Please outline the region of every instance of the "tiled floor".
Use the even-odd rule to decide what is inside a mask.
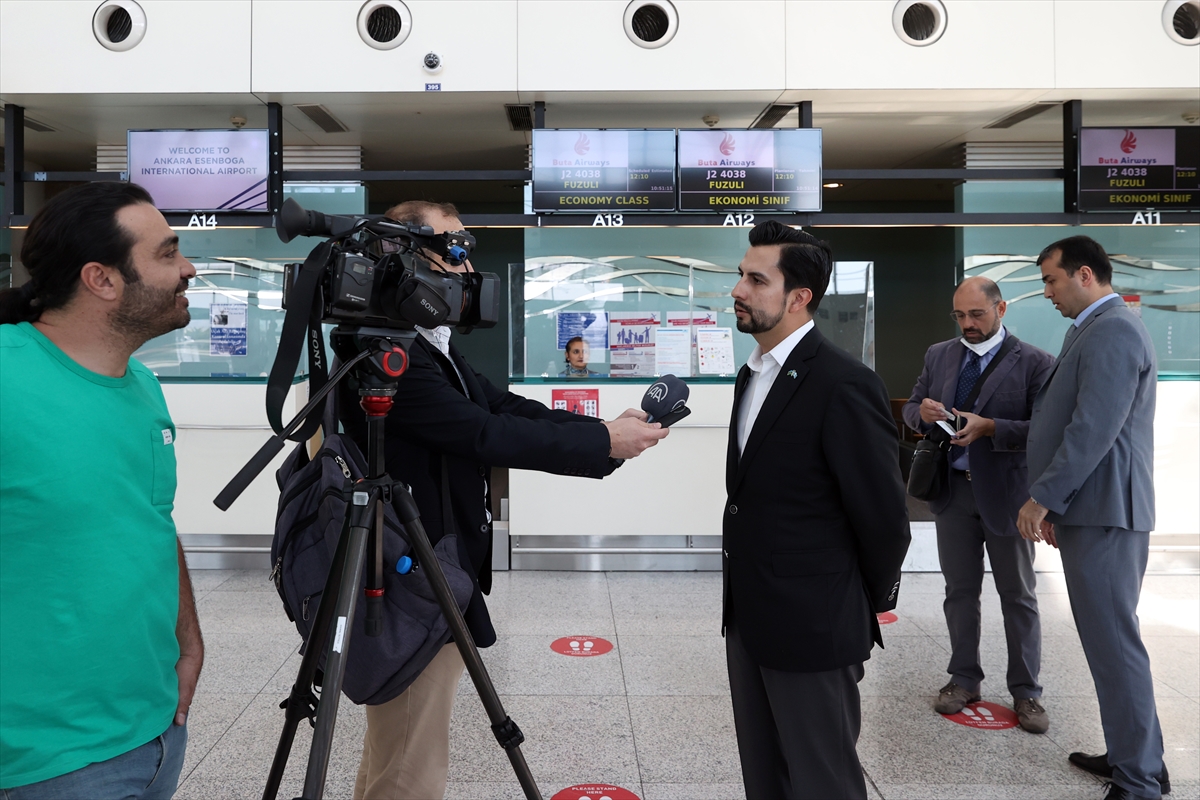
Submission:
[[[527,735],[523,750],[547,800],[569,785],[602,782],[626,788],[644,800],[723,800],[743,797],[719,624],[720,576],[716,573],[579,573],[499,572],[489,601],[501,642],[482,653],[506,708]],[[859,749],[872,798],[1102,798],[1101,782],[1067,765],[1068,751],[1104,749],[1092,682],[1073,626],[1061,574],[1040,574],[1039,593],[1045,634],[1043,680],[1052,729],[1041,737],[1016,729],[989,731],[958,726],[931,712],[931,700],[944,681],[949,646],[941,613],[942,581],[938,574],[908,574],[902,586],[897,622],[883,628],[887,649],[873,653],[862,684],[863,726]],[[209,655],[189,722],[191,739],[178,798],[192,800],[260,797],[283,719],[277,703],[285,697],[299,665],[296,635],[263,571],[197,571],[192,574]],[[1140,612],[1145,640],[1151,653],[1175,799],[1200,797],[1200,576],[1150,576],[1146,580]],[[503,751],[496,745],[473,687],[464,677],[454,715],[448,797],[487,800],[522,797]],[[342,700],[326,796],[339,799],[351,795],[364,726],[362,709]],[[1004,642],[998,600],[989,579],[984,595],[984,699],[1006,705]],[[549,642],[565,634],[608,637],[616,647],[604,656],[573,658],[552,653]],[[308,750],[308,726],[302,723],[280,798],[298,797]]]

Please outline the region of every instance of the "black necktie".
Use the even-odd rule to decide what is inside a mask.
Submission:
[[[967,364],[963,368],[960,374],[956,390],[954,406],[960,412],[971,411],[963,407],[981,374],[981,356],[970,350]],[[965,448],[952,446],[949,456],[951,462],[955,461],[965,452]]]

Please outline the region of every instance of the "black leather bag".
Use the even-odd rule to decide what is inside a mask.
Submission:
[[[947,471],[947,452],[949,448],[949,437],[938,427],[936,431],[943,437],[943,441],[935,441],[932,433],[918,443],[912,460],[907,488],[908,494],[916,499],[928,501],[939,494],[942,488],[942,483]]]
[[[940,426],[936,426],[918,443],[912,460],[907,487],[908,494],[916,499],[927,501],[937,496],[942,490],[943,483],[948,477],[948,452],[951,446],[950,437]],[[967,410],[973,407],[988,377],[1017,342],[1017,337],[1008,332],[1000,349],[977,380],[963,405]]]

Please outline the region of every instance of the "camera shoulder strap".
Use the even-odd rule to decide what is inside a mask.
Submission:
[[[331,254],[330,242],[323,242],[312,250],[302,266],[294,286],[289,293],[291,302],[285,317],[278,350],[268,380],[266,395],[266,410],[269,423],[276,434],[283,430],[282,410],[292,383],[306,339],[308,344],[310,393],[315,394],[327,381],[327,369],[321,323],[322,299],[318,290],[318,282]],[[295,441],[304,441],[312,436],[321,423],[323,406],[318,406],[301,427],[289,438]]]

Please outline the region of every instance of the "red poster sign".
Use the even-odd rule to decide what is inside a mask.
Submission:
[[[598,656],[610,652],[613,648],[613,644],[606,639],[588,636],[571,636],[558,639],[551,643],[551,648],[554,652],[568,656],[583,657]]]
[[[884,625],[891,624],[897,621],[898,619],[897,615],[892,612],[882,612],[877,615],[877,618],[880,625]]]
[[[556,410],[565,410],[580,415],[599,418],[599,389],[553,389],[551,407]]]
[[[958,713],[944,716],[955,723],[969,727],[996,730],[1016,727],[1019,723],[1016,713],[1009,708],[990,702],[982,701],[969,704]]]
[[[586,783],[565,788],[554,794],[551,800],[640,800],[636,794],[624,788],[602,783]]]

